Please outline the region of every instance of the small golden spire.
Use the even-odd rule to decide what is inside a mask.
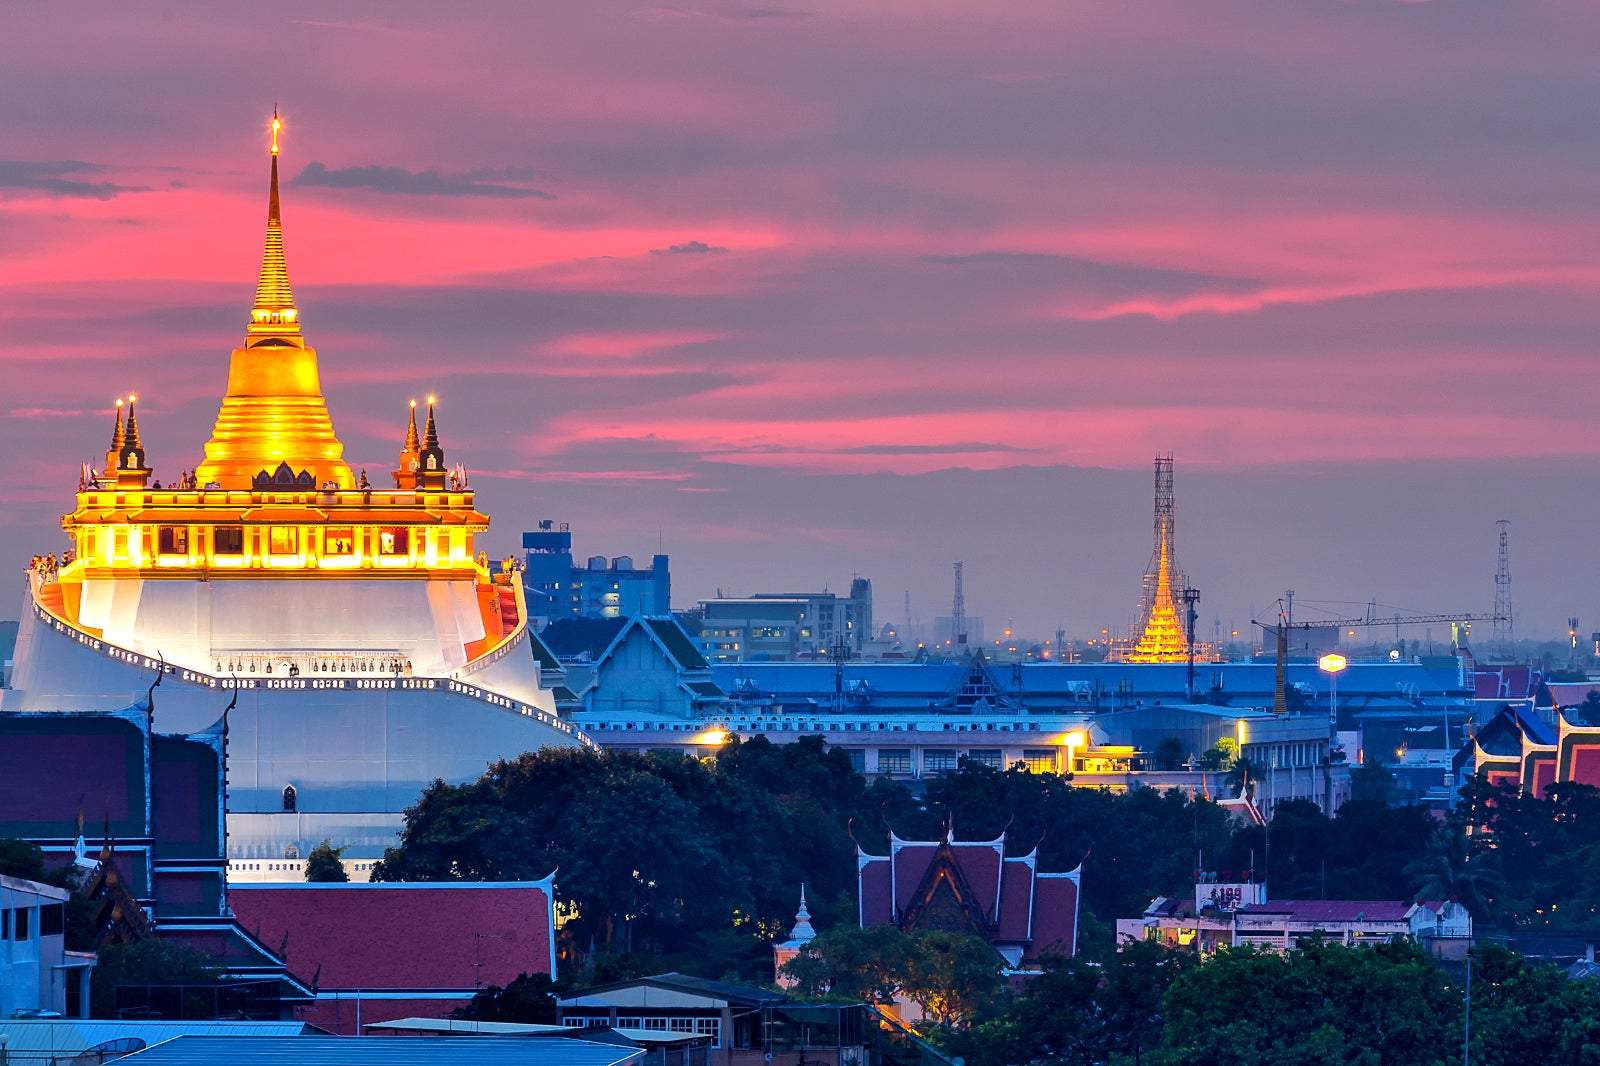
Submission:
[[[278,134],[282,124],[278,112],[277,106],[275,102],[271,126],[272,134],[271,153],[274,157],[279,154],[278,138]]]
[[[427,398],[428,412],[422,447],[426,450],[439,450],[439,440],[435,420],[434,409],[438,399],[430,394]]]
[[[119,452],[125,442],[125,433],[122,414],[123,400],[120,396],[115,401],[115,425],[113,439],[111,446],[112,452]]]
[[[408,429],[403,450],[405,454],[415,455],[419,447],[419,440],[416,423],[415,412],[417,401],[413,398],[409,403],[410,412]]]
[[[124,447],[142,449],[142,444],[139,437],[135,412],[134,408],[137,398],[135,394],[129,394],[127,398],[128,410],[124,443]]]

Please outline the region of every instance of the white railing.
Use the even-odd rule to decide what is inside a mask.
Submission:
[[[416,690],[442,690],[533,719],[589,748],[599,747],[592,738],[572,724],[544,710],[483,688],[448,678],[387,676],[379,677],[221,677],[163,661],[110,643],[95,637],[60,619],[39,603],[36,594],[31,600],[31,605],[42,623],[97,654],[147,670],[164,672],[166,676],[200,687],[221,690],[254,690],[285,691],[342,689],[407,691]]]

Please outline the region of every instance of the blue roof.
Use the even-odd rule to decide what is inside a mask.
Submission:
[[[165,1041],[119,1060],[133,1066],[359,1066],[454,1066],[466,1062],[479,1066],[610,1066],[637,1061],[644,1053],[637,1049],[575,1039],[453,1035],[449,1036],[365,1037],[242,1037],[182,1036]]]

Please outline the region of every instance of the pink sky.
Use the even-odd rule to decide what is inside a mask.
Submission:
[[[1490,609],[1496,518],[1511,518],[1519,630],[1554,634],[1573,613],[1600,630],[1590,530],[1600,523],[1594,469],[1600,226],[1594,61],[1600,10],[1584,2],[1320,2],[758,3],[745,4],[371,5],[171,6],[34,5],[9,13],[0,75],[0,358],[11,364],[0,441],[10,458],[12,506],[0,517],[0,563],[56,548],[78,463],[104,451],[110,396],[135,390],[157,475],[195,465],[224,385],[227,353],[242,335],[260,252],[270,107],[282,107],[286,251],[304,323],[350,458],[378,473],[392,466],[406,398],[437,391],[447,453],[472,469],[500,552],[540,517],[572,522],[580,554],[673,555],[676,600],[874,580],[881,619],[948,614],[950,561],[965,559],[969,610],[1040,635],[1128,623],[1149,554],[1150,458],[1177,454],[1181,553],[1210,624],[1241,628],[1287,586],[1309,601],[1378,601],[1421,612]]]

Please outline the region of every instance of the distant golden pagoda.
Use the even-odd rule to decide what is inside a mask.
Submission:
[[[1171,455],[1156,458],[1155,543],[1151,569],[1146,573],[1142,633],[1137,644],[1124,655],[1125,661],[1133,663],[1169,663],[1186,661],[1188,653],[1187,636],[1180,605],[1187,578],[1177,569],[1175,550],[1175,504]]]

